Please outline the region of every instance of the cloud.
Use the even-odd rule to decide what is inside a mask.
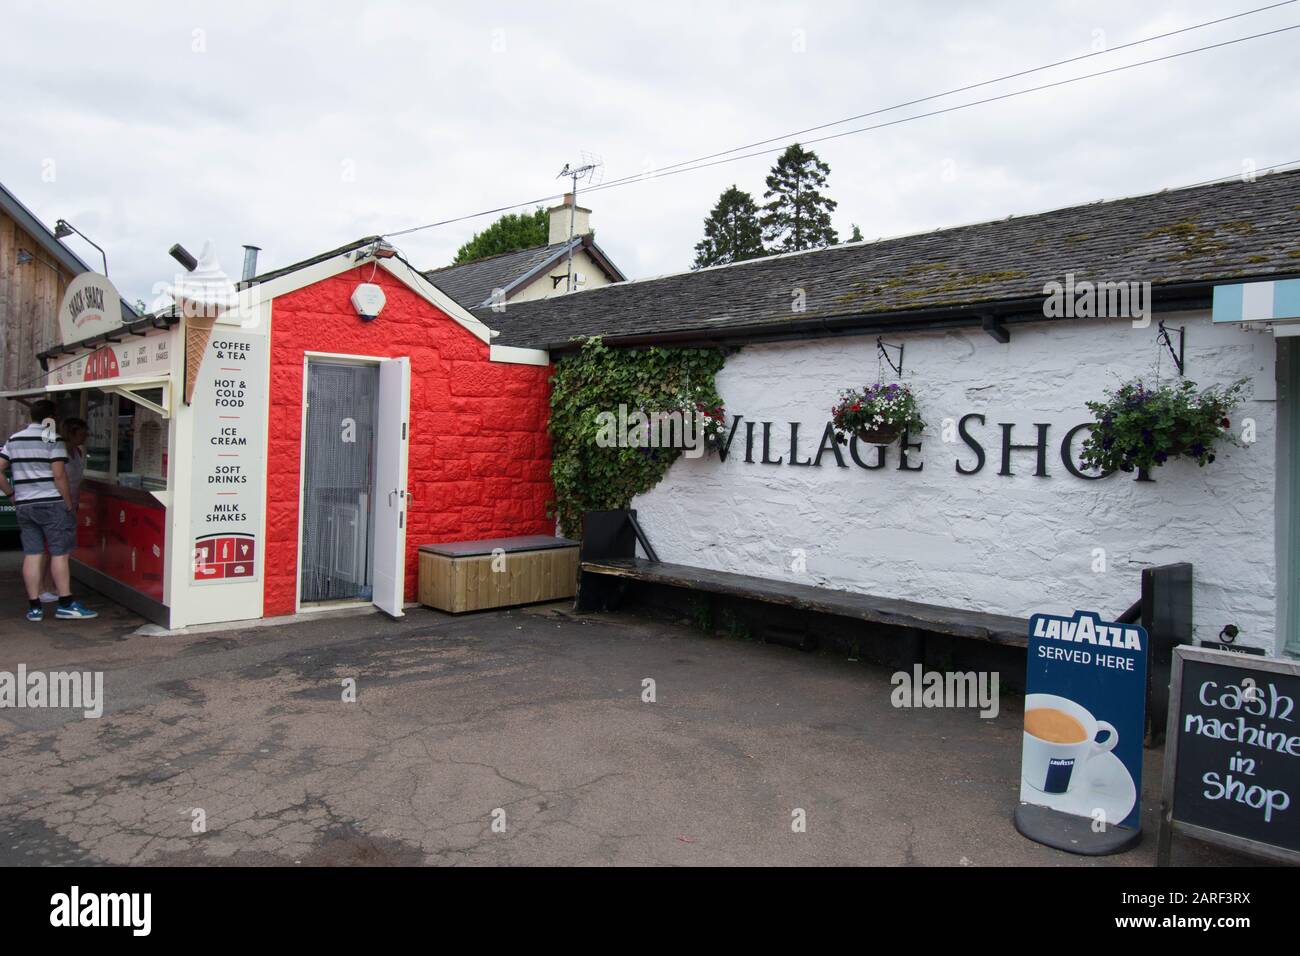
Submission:
[[[228,269],[238,269],[242,242],[263,246],[262,267],[276,268],[359,237],[561,192],[555,173],[582,149],[602,155],[607,180],[1069,56],[1223,15],[1221,6],[1206,1],[1146,12],[1115,0],[1085,6],[1063,2],[998,5],[687,4],[552,9],[536,4],[378,4],[136,3],[103,9],[61,2],[23,3],[8,11],[6,57],[0,66],[6,121],[0,129],[0,178],[46,222],[66,217],[107,249],[113,276],[126,297],[151,299],[151,288],[175,270],[165,250],[177,240],[195,250],[211,237]],[[1246,159],[1261,165],[1297,158],[1292,132],[1300,123],[1292,33],[814,145],[832,168],[829,192],[840,203],[834,222],[844,238],[856,222],[869,239],[1154,190],[1238,172]],[[589,194],[599,241],[630,276],[688,268],[708,209],[732,182],[760,196],[771,155]],[[1296,18],[1286,8],[849,125],[864,125],[1287,24]],[[397,244],[419,265],[438,266],[491,217],[403,237]],[[72,238],[70,245],[91,262],[95,252]],[[57,176],[43,182],[41,165],[51,159]]]

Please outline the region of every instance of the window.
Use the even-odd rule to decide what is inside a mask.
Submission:
[[[167,488],[168,422],[156,412],[125,397],[88,389],[83,396],[83,414],[89,430],[86,446],[86,469],[88,474],[125,486],[155,490]],[[162,389],[142,391],[141,398],[161,404]]]

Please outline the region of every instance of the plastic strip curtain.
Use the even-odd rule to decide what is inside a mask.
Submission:
[[[302,576],[301,599],[304,603],[348,599],[371,599],[371,556],[373,547],[372,504],[374,477],[374,435],[378,382],[378,366],[337,364],[313,361],[309,364],[303,499],[303,529],[300,571]]]

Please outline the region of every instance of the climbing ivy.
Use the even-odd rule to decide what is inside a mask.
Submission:
[[[583,511],[628,508],[634,496],[653,488],[681,453],[679,448],[603,447],[597,441],[602,411],[618,415],[622,403],[629,412],[671,411],[686,393],[711,410],[722,405],[714,377],[726,360],[722,350],[677,348],[615,349],[606,347],[598,337],[584,340],[579,351],[563,355],[557,360],[551,382],[550,432],[552,444],[551,474],[555,492],[550,515],[558,518],[562,532],[573,537],[581,533]]]

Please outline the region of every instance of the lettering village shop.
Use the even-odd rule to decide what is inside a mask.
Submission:
[[[170,285],[176,307],[134,321],[70,320],[62,346],[41,356],[48,370],[45,387],[8,395],[27,403],[44,394],[57,400],[62,416],[79,415],[90,425],[73,573],[96,590],[169,628],[290,614],[321,608],[373,603],[395,617],[415,598],[417,549],[420,544],[555,532],[545,512],[551,493],[547,435],[547,357],[544,352],[494,345],[492,331],[375,239],[371,239],[232,285],[209,249],[196,261],[181,249],[177,257],[194,267]],[[66,315],[77,312],[75,282],[62,306]],[[101,275],[89,281],[111,288]]]
[[[659,562],[595,569],[625,583],[634,578],[802,608],[1024,645],[1029,616],[1096,609],[1112,621],[1139,601],[1147,569],[1191,565],[1191,634],[1276,655],[1300,652],[1300,407],[1300,293],[1293,279],[1300,271],[1300,173],[1282,173],[897,238],[855,243],[589,290],[550,302],[511,304],[494,322],[518,343],[549,349],[557,366],[578,351],[573,337],[602,335],[605,348],[689,347],[721,349],[715,384],[727,418],[714,452],[678,458],[656,484],[627,503]],[[887,407],[886,421],[865,420],[861,410]]]

